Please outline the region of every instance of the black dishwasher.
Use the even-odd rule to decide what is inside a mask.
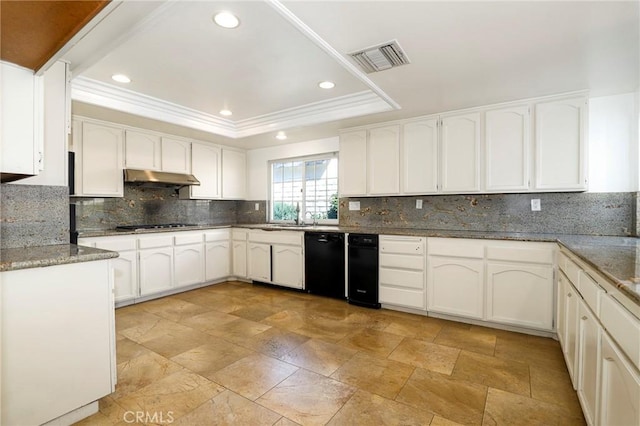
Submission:
[[[323,232],[305,232],[305,282],[306,290],[311,293],[345,300],[345,245],[343,233]]]
[[[348,239],[348,299],[349,303],[372,308],[381,308],[378,297],[378,235],[372,234],[349,234]]]

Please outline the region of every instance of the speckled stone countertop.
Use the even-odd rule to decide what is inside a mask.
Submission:
[[[167,232],[214,229],[234,227],[251,229],[301,231],[360,233],[430,237],[504,240],[560,243],[569,250],[600,273],[617,288],[640,309],[640,239],[631,237],[620,237],[554,234],[474,231],[376,227],[347,227],[320,225],[316,226],[298,226],[270,224],[216,226],[205,225],[180,229],[134,231],[118,231],[114,230],[88,231],[81,232],[80,237],[88,237]]]
[[[40,246],[22,248],[14,248],[4,249],[0,251],[0,272],[58,265],[108,259],[118,257],[118,253],[116,252],[68,244]]]

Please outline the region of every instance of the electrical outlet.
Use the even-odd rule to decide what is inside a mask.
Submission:
[[[260,208],[259,203],[255,203],[255,211],[259,211]]]
[[[417,199],[416,202],[416,209],[422,209],[423,207],[423,200],[421,199]]]
[[[360,209],[360,202],[358,201],[349,201],[349,210],[352,211],[359,211]]]
[[[541,204],[540,199],[531,199],[531,211],[541,211]]]

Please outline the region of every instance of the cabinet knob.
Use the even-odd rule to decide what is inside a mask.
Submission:
[[[605,360],[609,362],[614,362],[614,359],[611,357],[606,357]]]
[[[570,293],[569,292],[567,296],[569,297],[572,297],[572,294]]]
[[[582,316],[581,320],[582,318],[582,320],[586,320],[589,318],[586,316]]]

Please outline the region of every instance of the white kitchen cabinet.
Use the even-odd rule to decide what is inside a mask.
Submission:
[[[585,96],[568,99],[537,103],[535,107],[535,189],[540,191],[583,190],[587,188],[586,179],[586,120],[587,100]]]
[[[402,159],[401,166],[402,186],[401,190],[403,194],[425,194],[436,193],[438,189],[439,134],[437,117],[423,119],[406,123],[402,127],[402,140],[401,151]]]
[[[303,271],[302,271],[304,260],[301,247],[282,245],[272,245],[272,282],[283,286],[300,289],[303,289]]]
[[[367,146],[367,167],[368,195],[374,195],[399,194],[400,188],[400,125],[389,126],[372,128],[369,130]]]
[[[339,178],[339,189],[341,197],[367,195],[367,130],[357,130],[355,131],[344,132],[340,134]]]
[[[606,333],[602,333],[601,344],[601,389],[599,411],[599,425],[640,425],[640,376],[637,371],[626,359],[623,353]]]
[[[171,289],[173,287],[174,265],[173,247],[162,247],[158,248],[145,249],[139,251],[139,265],[140,295],[144,296]]]
[[[1,360],[2,382],[0,423],[4,425],[40,425],[93,403],[115,391],[115,325],[111,267],[110,259],[10,271],[0,273],[2,283],[0,312],[2,328]]]
[[[487,111],[485,115],[485,190],[489,192],[507,192],[528,190],[529,185],[530,139],[530,110],[528,105],[519,106]]]
[[[253,280],[264,282],[271,282],[271,245],[262,243],[249,243],[248,248],[248,276]]]
[[[205,281],[204,249],[202,243],[197,243],[180,246],[176,246],[174,249],[174,287],[181,287],[201,283]]]
[[[162,166],[161,147],[161,137],[154,134],[126,129],[125,132],[125,164],[126,168],[144,170],[160,170]]]
[[[494,322],[512,325],[516,325],[550,331],[553,330],[553,321],[554,313],[553,306],[554,298],[553,265],[528,265],[521,263],[505,263],[490,261],[487,265],[487,304],[486,319]]]
[[[181,173],[192,173],[191,164],[191,142],[187,141],[174,139],[169,137],[161,137],[161,144],[162,153],[161,158],[161,170],[166,172]]]
[[[231,256],[230,243],[231,231],[227,228],[206,231],[204,235],[205,243],[205,279],[208,281],[214,281],[226,278],[231,275]]]
[[[443,116],[441,120],[441,178],[442,192],[449,193],[479,192],[480,188],[480,154],[481,144],[480,121],[480,113],[467,113],[467,114]]]
[[[192,186],[188,186],[180,189],[180,197],[194,199],[219,199],[221,195],[221,152],[220,148],[212,145],[193,143],[191,147],[191,173],[200,181],[200,185]]]
[[[568,289],[567,279],[562,272],[558,271],[556,304],[556,329],[559,343],[563,349],[566,344],[567,325],[566,308],[567,308],[566,297]]]
[[[577,370],[579,365],[578,358],[578,321],[580,296],[578,292],[567,278],[561,272],[559,280],[564,280],[562,287],[566,291],[560,297],[564,306],[562,309],[564,316],[562,323],[564,324],[563,339],[564,343],[562,347],[564,356],[568,371],[572,381],[575,390],[577,387]]]
[[[222,192],[221,194],[223,199],[245,199],[247,188],[247,177],[246,154],[244,151],[240,151],[222,148]]]
[[[422,310],[426,310],[426,276],[425,272],[426,260],[425,256],[426,250],[426,239],[422,237],[394,236],[381,235],[379,241],[379,299],[380,303],[405,307]]]
[[[232,229],[232,275],[239,278],[247,278],[247,241],[248,231],[244,229]]]
[[[596,424],[597,414],[598,393],[600,388],[599,384],[600,364],[600,339],[601,327],[596,316],[591,312],[584,300],[579,300],[578,348],[577,352],[579,361],[577,387],[577,394],[582,406],[584,415],[587,423],[591,425]]]
[[[8,62],[0,62],[1,86],[1,117],[2,127],[1,131],[2,141],[0,160],[2,175],[37,175],[40,169],[42,150],[43,114],[44,104],[42,77],[36,77],[33,71]]]
[[[122,197],[124,189],[123,171],[124,167],[123,157],[124,153],[123,134],[122,128],[86,121],[74,120],[74,147],[76,154],[76,163],[75,196]]]
[[[429,256],[428,265],[428,279],[427,310],[435,312],[471,318],[482,319],[484,315],[483,311],[484,289],[484,261],[480,259],[471,259],[448,257]]]

